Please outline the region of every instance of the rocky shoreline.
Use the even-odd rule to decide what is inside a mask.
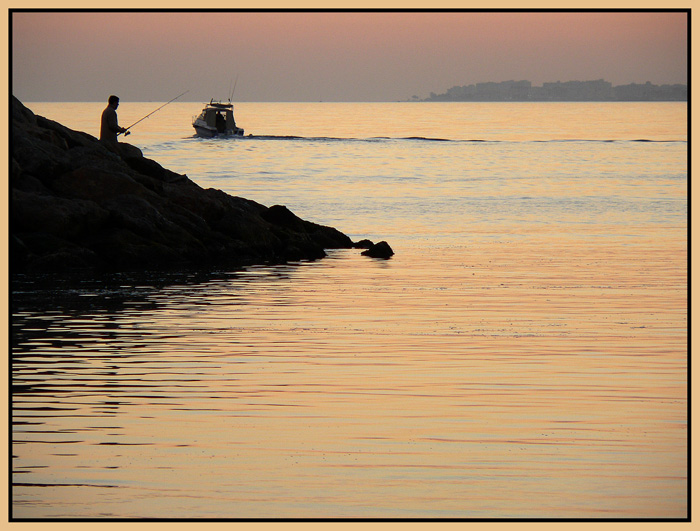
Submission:
[[[92,135],[70,129],[56,122],[36,115],[13,96],[12,111],[10,193],[10,268],[13,273],[56,273],[233,268],[256,264],[275,264],[304,260],[314,260],[326,256],[325,249],[366,248],[368,256],[387,258],[393,253],[385,242],[376,245],[366,240],[356,243],[340,231],[301,219],[284,206],[276,205],[270,207],[214,189],[203,189],[183,174],[178,174],[145,157],[137,147],[121,142],[119,155],[110,151]]]

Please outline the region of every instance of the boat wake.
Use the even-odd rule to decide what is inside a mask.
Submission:
[[[394,142],[435,142],[458,143],[552,143],[558,142],[568,143],[687,143],[687,140],[622,139],[554,139],[537,140],[535,139],[521,140],[475,139],[454,139],[417,136],[405,137],[373,137],[365,138],[343,137],[309,137],[290,135],[258,135],[250,134],[246,136],[225,136],[209,138],[204,138],[194,135],[190,138],[197,140],[210,141],[226,141],[233,140],[237,141],[246,140],[281,141],[316,142],[362,142],[371,143]]]

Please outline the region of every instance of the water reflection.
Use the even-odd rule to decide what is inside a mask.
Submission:
[[[390,262],[369,260],[354,250],[338,251],[318,262],[217,273],[189,282],[179,279],[87,284],[78,289],[59,290],[20,283],[14,297],[13,378],[14,516],[74,517],[102,515],[244,518],[275,517],[472,517],[680,515],[684,513],[685,389],[684,275],[670,249],[682,256],[684,245],[664,242],[666,254],[656,253],[639,268],[616,245],[596,244],[596,252],[571,242],[530,242],[516,246],[495,242],[468,248],[440,248],[441,275],[431,275],[434,249],[403,249]],[[532,491],[545,501],[532,505]]]

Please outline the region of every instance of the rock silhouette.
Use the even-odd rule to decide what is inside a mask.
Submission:
[[[110,151],[91,135],[70,129],[56,122],[36,115],[13,96],[12,107],[10,198],[10,263],[12,272],[118,271],[213,267],[236,267],[244,265],[318,259],[326,255],[324,249],[351,248],[353,244],[349,237],[335,229],[303,220],[281,205],[270,207],[214,189],[203,189],[187,177],[164,168],[155,161],[145,158],[137,147],[121,142],[119,155]]]
[[[382,258],[387,259],[394,255],[394,252],[386,241],[382,241],[372,245],[366,250],[361,253],[362,255],[367,256],[374,258]]]

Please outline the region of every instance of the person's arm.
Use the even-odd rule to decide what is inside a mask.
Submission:
[[[122,133],[127,132],[125,128],[119,126],[116,112],[110,112],[107,118],[107,124],[110,130],[116,133]]]

